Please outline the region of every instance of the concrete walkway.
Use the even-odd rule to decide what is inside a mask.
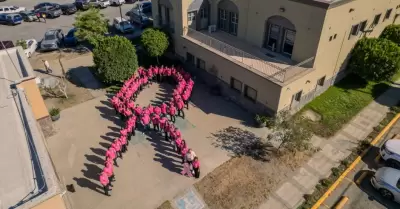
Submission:
[[[319,180],[328,177],[331,173],[331,168],[339,165],[340,161],[347,157],[353,148],[357,146],[357,142],[366,138],[385,116],[388,111],[390,106],[396,105],[400,98],[400,86],[396,84],[395,85],[371,103],[365,108],[348,124],[334,136],[328,139],[320,138],[314,135],[313,140],[313,145],[322,148],[309,161],[295,172],[293,176],[276,189],[265,203],[260,206],[260,209],[293,209],[298,207],[304,201],[303,194],[311,194]]]

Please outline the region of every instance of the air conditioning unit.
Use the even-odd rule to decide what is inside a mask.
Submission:
[[[212,25],[208,26],[208,32],[211,33],[216,31],[216,25]]]

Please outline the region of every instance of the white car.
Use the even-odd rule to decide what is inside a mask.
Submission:
[[[30,58],[32,55],[36,50],[38,46],[38,44],[36,40],[34,39],[30,39],[26,40],[26,42],[27,47],[24,51],[27,57]]]
[[[400,168],[400,139],[389,139],[391,140],[387,140],[382,146],[380,150],[380,154],[383,160],[385,160],[388,166],[396,168]]]
[[[371,179],[371,183],[374,188],[377,189],[382,196],[387,199],[396,201],[396,202],[400,203],[400,170],[388,167],[385,167],[378,169],[374,176]]]
[[[127,33],[134,32],[134,28],[132,24],[124,18],[117,17],[113,19],[113,24],[116,30],[121,33]]]
[[[108,0],[90,0],[89,5],[90,5],[94,7],[102,8],[106,8],[110,5],[110,1]]]
[[[110,0],[110,4],[113,5],[117,6],[120,5],[124,4],[125,2],[125,0]]]
[[[26,8],[25,7],[11,6],[0,6],[0,14],[6,14],[17,13],[21,12],[26,11]]]

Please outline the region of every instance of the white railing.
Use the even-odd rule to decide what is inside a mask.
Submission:
[[[186,35],[191,38],[220,52],[227,55],[232,58],[248,67],[260,72],[266,76],[280,82],[284,82],[286,73],[288,69],[296,68],[304,64],[309,62],[314,59],[313,57],[308,59],[303,62],[299,63],[298,65],[290,66],[286,68],[282,68],[273,64],[263,60],[260,58],[250,54],[228,44],[218,40],[201,32],[195,30],[190,28],[186,28],[187,32]]]

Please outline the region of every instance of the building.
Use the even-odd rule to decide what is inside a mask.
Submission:
[[[43,100],[37,85],[37,81],[26,55],[21,47],[15,47],[0,51],[0,130],[1,134],[0,141],[1,145],[0,150],[0,183],[1,187],[0,192],[0,208],[23,208],[46,209],[65,209],[64,199],[61,193],[63,192],[47,150],[45,141],[39,125],[39,121],[48,118],[49,114]]]
[[[296,110],[324,91],[336,81],[345,75],[345,69],[351,51],[356,42],[362,37],[377,37],[387,25],[398,22],[400,0],[244,0],[152,0],[154,25],[168,29],[173,37],[175,54],[193,67],[193,71],[210,81],[222,83],[224,93],[232,100],[256,112],[264,112],[275,113],[282,110],[292,109]]]

